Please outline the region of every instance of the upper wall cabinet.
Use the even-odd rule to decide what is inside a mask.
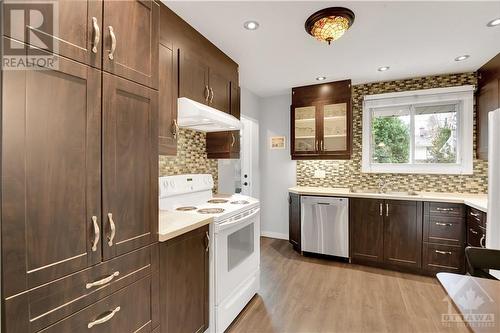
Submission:
[[[177,68],[177,58],[172,46],[161,43],[159,45],[159,134],[159,153],[162,155],[177,155],[177,137],[178,133],[177,118],[177,86],[176,82]]]
[[[104,1],[103,30],[104,44],[103,61],[103,69],[111,73],[150,87],[158,88],[158,63],[159,21],[159,5],[153,1],[133,0],[135,1]]]
[[[500,54],[499,54],[479,69],[478,74],[479,72],[478,90],[476,95],[477,103],[477,158],[484,160],[488,160],[488,116],[489,112],[500,108]]]
[[[346,80],[329,83],[293,88],[292,93],[291,120],[291,134],[292,138],[291,149],[292,159],[350,159],[351,154],[352,136],[351,80]]]
[[[7,8],[17,9],[23,9],[25,4],[13,2],[9,4],[4,4],[5,8],[4,12],[5,18],[4,34],[14,39],[58,54],[68,58],[100,68],[101,67],[102,41],[102,0],[82,0],[78,1],[70,0],[60,0],[53,3],[57,5],[58,14],[57,19],[57,29],[53,29],[52,24],[43,24],[39,27],[34,28],[32,24],[25,24],[26,30],[23,34],[19,35],[15,28],[11,30],[10,18]],[[30,36],[29,40],[25,40],[25,36]],[[46,23],[51,23],[51,20],[46,20]],[[35,35],[38,38],[30,38]]]

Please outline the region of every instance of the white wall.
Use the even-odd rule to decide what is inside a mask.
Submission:
[[[260,128],[260,173],[261,177],[260,182],[261,216],[261,234],[265,236],[288,239],[288,187],[295,186],[296,178],[296,162],[291,160],[290,153],[290,113],[291,95],[286,95],[270,97],[261,99],[261,106],[259,122]],[[286,146],[284,150],[271,150],[269,147],[270,136],[286,136]]]

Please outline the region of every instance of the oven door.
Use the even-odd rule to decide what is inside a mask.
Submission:
[[[215,224],[215,275],[216,287],[215,296],[216,304],[219,304],[234,292],[239,285],[258,271],[260,262],[260,208],[256,207],[233,218]]]

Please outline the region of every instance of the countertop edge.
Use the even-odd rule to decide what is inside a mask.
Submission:
[[[163,234],[159,233],[158,232],[158,236],[159,242],[164,242],[166,241],[177,237],[194,230],[209,224],[213,222],[213,217],[209,217],[192,223],[182,227]]]
[[[304,190],[299,189],[296,187],[290,187],[287,192],[302,195],[329,196],[337,197],[362,198],[378,198],[392,200],[424,201],[433,202],[461,203],[484,212],[487,213],[487,208],[479,203],[475,200],[485,200],[480,198],[466,198],[460,197],[452,198],[453,194],[449,194],[451,197],[444,197],[447,193],[442,193],[443,197],[436,197],[431,195],[404,196],[387,194],[371,193],[362,193],[342,192],[339,188],[338,192],[333,191],[329,193],[327,188],[321,188],[320,186],[318,191],[304,189]]]

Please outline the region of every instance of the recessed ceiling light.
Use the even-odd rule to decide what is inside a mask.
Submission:
[[[318,77],[317,76],[316,80],[321,81],[326,80],[326,77],[322,76]]]
[[[487,26],[490,27],[492,27],[500,25],[500,18],[496,18],[496,19],[491,20],[493,21],[488,22]]]
[[[391,68],[388,66],[382,66],[384,67],[379,67],[378,70],[379,71],[381,72],[389,70]]]
[[[462,61],[467,59],[471,56],[467,55],[464,55],[457,57],[453,60],[458,61]]]
[[[258,29],[259,25],[259,23],[255,21],[246,21],[244,24],[244,28],[248,30],[254,30]]]

